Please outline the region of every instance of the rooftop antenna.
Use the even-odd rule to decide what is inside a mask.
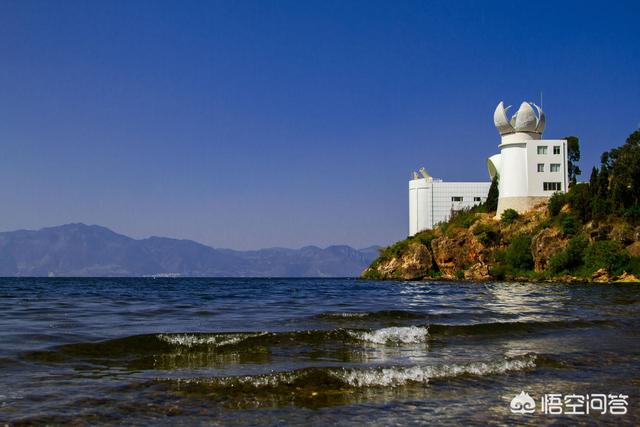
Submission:
[[[423,166],[419,171],[425,179],[429,179],[430,177],[430,176],[427,172]]]
[[[543,95],[541,90],[540,95],[540,107],[542,110],[543,106]]]

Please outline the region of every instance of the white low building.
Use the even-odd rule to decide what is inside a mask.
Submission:
[[[501,101],[494,112],[494,123],[501,136],[500,153],[489,158],[487,162],[490,177],[499,176],[499,194],[497,218],[507,209],[514,209],[521,213],[548,199],[555,192],[566,192],[568,185],[567,154],[567,140],[543,140],[542,136],[546,123],[544,112],[536,104],[523,102],[518,110],[509,121],[507,114],[509,107],[505,108]],[[539,112],[536,116],[533,106]]]
[[[448,220],[452,212],[471,207],[486,201],[491,182],[444,182],[440,179],[435,179],[429,176],[424,169],[421,169],[422,177],[414,172],[413,179],[409,181],[409,235],[413,235],[420,231],[433,228],[439,223]]]

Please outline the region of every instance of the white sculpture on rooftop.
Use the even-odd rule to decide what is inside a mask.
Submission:
[[[511,120],[508,119],[507,112],[512,106],[504,107],[504,103],[501,101],[496,108],[494,114],[494,123],[500,134],[503,135],[519,132],[530,132],[542,134],[545,128],[546,122],[544,113],[540,107],[533,103],[523,102],[517,112],[512,116]],[[536,108],[538,115],[533,110],[532,105]]]

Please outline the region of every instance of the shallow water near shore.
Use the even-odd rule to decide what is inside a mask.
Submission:
[[[640,285],[373,282],[349,279],[0,279],[0,422],[12,424],[152,424],[297,425],[326,424],[350,425],[481,424],[575,424],[640,425]],[[511,413],[509,403],[523,390],[539,403],[543,394],[628,394],[627,414],[551,415],[540,412],[528,415]]]

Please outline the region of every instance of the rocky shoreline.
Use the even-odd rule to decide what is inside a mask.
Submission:
[[[516,214],[509,220],[495,218],[493,213],[464,212],[433,230],[424,231],[381,250],[380,256],[362,273],[362,278],[382,280],[446,280],[469,281],[586,282],[608,283],[613,282],[639,282],[638,272],[629,266],[640,265],[640,232],[640,226],[634,226],[620,219],[582,224],[572,215],[568,205],[564,206],[557,216],[549,214],[548,203],[542,203],[531,211],[521,215]],[[573,271],[568,266],[574,253],[574,246],[579,248],[583,265]],[[597,248],[614,248],[600,256]],[[627,264],[619,264],[618,258],[624,259]]]

